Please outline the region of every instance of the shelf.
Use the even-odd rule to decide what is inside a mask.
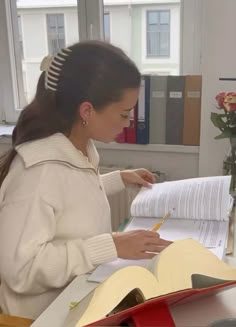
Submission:
[[[138,144],[133,144],[110,142],[112,143],[95,142],[96,147],[99,149],[104,150],[108,150],[129,151],[135,151],[156,152],[160,152],[179,153],[198,154],[199,152],[200,147],[198,146],[191,146],[177,145],[155,144],[148,144],[144,145]]]
[[[105,150],[129,151],[134,151],[155,152],[176,153],[197,154],[199,153],[200,146],[190,146],[178,145],[156,144],[146,144],[144,145],[140,144],[136,144],[118,143],[114,142],[106,143],[95,141],[95,144],[98,149]],[[10,131],[8,135],[0,135],[0,143],[9,144],[11,143],[11,134]],[[1,131],[1,124],[0,126],[0,133]]]

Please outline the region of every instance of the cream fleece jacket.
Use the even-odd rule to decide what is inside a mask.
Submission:
[[[56,297],[75,276],[89,272],[97,265],[111,260],[117,257],[116,249],[111,234],[111,223],[110,208],[106,195],[123,189],[124,187],[119,171],[99,176],[98,170],[99,156],[91,140],[88,145],[88,158],[75,148],[71,142],[63,134],[57,133],[44,139],[25,143],[17,147],[17,155],[12,164],[9,172],[1,187],[0,194],[0,306],[5,313],[27,317],[35,319]]]

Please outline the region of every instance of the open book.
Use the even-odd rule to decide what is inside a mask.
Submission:
[[[174,305],[183,301],[194,299],[194,295],[201,295],[212,292],[217,292],[231,287],[236,286],[236,268],[231,267],[219,259],[210,251],[204,247],[197,241],[189,239],[174,242],[162,252],[153,263],[152,271],[140,266],[131,266],[123,268],[115,272],[103,282],[74,307],[69,313],[64,326],[67,327],[78,327],[87,325],[110,326],[117,325],[134,312],[136,305],[139,309],[146,305],[151,304],[156,301],[157,304]],[[158,318],[158,310],[156,315]],[[171,324],[167,326],[175,326]]]
[[[215,176],[213,177],[206,177],[189,179],[153,184],[151,188],[142,188],[133,201],[130,208],[132,220],[125,230],[146,229],[151,229],[170,209],[175,208],[171,217],[167,219],[158,231],[161,238],[173,241],[187,238],[191,238],[198,241],[203,245],[208,248],[222,260],[225,250],[229,226],[229,214],[232,209],[233,199],[229,193],[231,176]],[[88,279],[91,281],[100,282],[104,280],[113,272],[125,266],[136,265],[147,267],[151,264],[150,260],[130,260],[116,259],[114,261],[98,266]]]
[[[229,220],[229,214],[232,209],[233,200],[229,193],[231,176],[216,176],[212,177],[206,177],[167,182],[159,184],[154,184],[151,189],[142,188],[132,203],[131,208],[131,217],[134,217],[127,230],[138,229],[151,229],[154,224],[171,209],[175,208],[170,218],[163,224],[158,232],[162,238],[172,241],[189,237],[197,240],[207,248],[211,248],[216,255],[222,258],[224,253],[228,230]]]

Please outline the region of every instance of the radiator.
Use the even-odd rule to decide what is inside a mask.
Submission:
[[[126,187],[126,189],[118,193],[108,196],[108,200],[111,208],[112,228],[115,232],[124,219],[125,218],[129,218],[130,216],[130,206],[133,200],[137,194],[140,188],[136,187]],[[101,167],[100,168],[100,173],[102,174],[111,172],[117,170],[132,169],[132,167],[127,167],[109,166],[105,167],[103,166]],[[159,182],[161,182],[165,180],[165,174],[158,171],[153,173],[158,174]]]

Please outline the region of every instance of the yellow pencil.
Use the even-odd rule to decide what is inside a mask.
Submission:
[[[151,230],[151,231],[155,232],[158,231],[161,226],[165,221],[165,220],[171,216],[174,210],[174,208],[172,209],[162,217],[161,221],[159,223],[155,224]]]

